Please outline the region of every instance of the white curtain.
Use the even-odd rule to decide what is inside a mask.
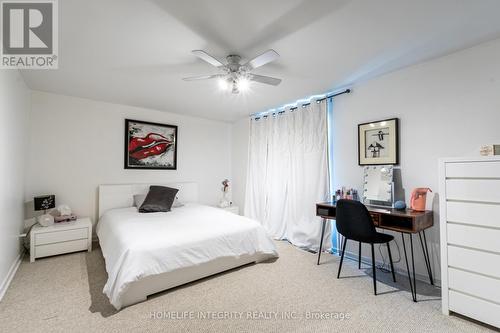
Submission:
[[[315,203],[328,200],[329,184],[327,141],[327,100],[318,103],[313,102],[305,107],[251,120],[249,147],[249,165],[247,179],[245,207],[245,215],[261,222],[274,239],[286,239],[296,246],[318,251],[320,241],[321,221],[315,214]],[[328,223],[322,250],[330,248]]]

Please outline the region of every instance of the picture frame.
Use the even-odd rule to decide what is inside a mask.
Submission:
[[[177,165],[178,126],[165,124],[129,119],[125,119],[124,164],[124,169],[177,170]]]
[[[359,124],[358,127],[358,163],[360,166],[369,165],[395,165],[399,164],[399,118],[393,118]]]

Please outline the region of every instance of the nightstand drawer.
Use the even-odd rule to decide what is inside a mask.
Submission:
[[[79,251],[87,250],[88,246],[88,239],[79,239],[81,240],[66,241],[66,242],[35,246],[35,256],[36,258],[55,255],[60,254],[72,252]]]
[[[85,243],[88,238],[88,232],[89,234],[88,228],[80,228],[78,229],[66,230],[56,231],[44,233],[37,233],[35,236],[35,246],[70,241],[76,240],[85,239]]]

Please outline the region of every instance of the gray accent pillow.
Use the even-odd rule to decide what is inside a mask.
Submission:
[[[165,212],[167,212],[171,210],[176,195],[178,191],[178,189],[162,186],[156,186],[152,185],[154,186],[150,186],[150,189],[144,201],[140,207],[139,210],[140,213]]]
[[[138,208],[140,208],[142,205],[146,197],[146,195],[144,194],[138,194],[133,196],[134,206]],[[180,200],[179,202],[178,196],[176,196],[172,205],[172,208],[176,208],[183,207],[184,205]]]

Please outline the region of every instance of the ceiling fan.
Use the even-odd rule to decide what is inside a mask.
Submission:
[[[251,71],[275,60],[279,58],[279,54],[275,51],[271,49],[243,64],[240,63],[241,59],[240,55],[228,55],[226,58],[226,65],[214,57],[202,50],[195,50],[191,52],[196,56],[210,64],[220,69],[223,73],[219,74],[198,76],[183,78],[183,80],[188,81],[211,79],[218,79],[219,87],[223,90],[230,91],[235,94],[236,94],[247,89],[251,81],[252,81],[275,86],[280,85],[281,79],[251,73]]]

